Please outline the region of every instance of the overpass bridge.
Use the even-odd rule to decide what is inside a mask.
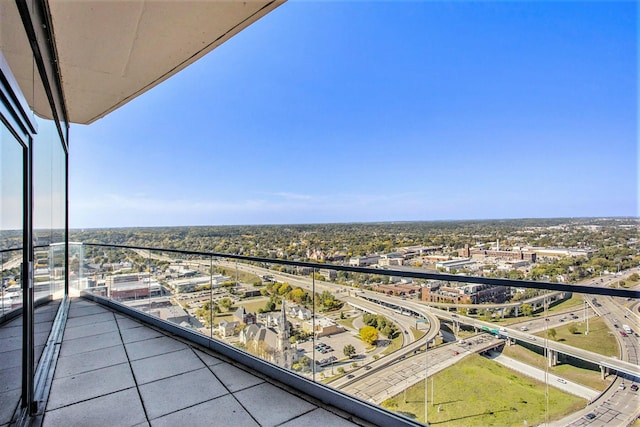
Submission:
[[[540,337],[534,337],[533,335],[508,327],[497,327],[494,323],[486,322],[438,309],[432,309],[431,313],[439,318],[471,326],[478,330],[488,331],[513,340],[522,342],[547,350],[550,366],[556,365],[558,354],[561,354],[586,361],[600,367],[604,377],[611,370],[640,378],[640,368],[638,365],[612,357],[608,357],[600,354],[578,348]]]

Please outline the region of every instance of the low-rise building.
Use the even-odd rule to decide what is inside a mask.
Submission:
[[[313,320],[307,320],[302,323],[302,331],[308,334],[313,334],[317,337],[327,336],[342,332],[345,330],[329,318],[322,317],[318,317]]]
[[[437,268],[443,268],[445,271],[450,272],[453,270],[464,269],[474,270],[477,269],[477,263],[470,258],[465,258],[461,259],[457,259],[437,262],[436,265]]]
[[[233,319],[240,324],[244,324],[248,325],[255,324],[257,322],[255,313],[247,312],[244,306],[240,306],[233,314]]]
[[[458,286],[431,284],[431,287],[423,287],[421,290],[422,293],[421,298],[423,301],[437,303],[464,304],[502,303],[508,300],[510,296],[510,287],[482,284],[469,284]]]
[[[239,322],[234,321],[230,322],[225,320],[223,320],[219,322],[218,328],[218,332],[221,337],[230,337],[235,335],[236,328],[240,326]]]
[[[354,257],[350,258],[349,263],[350,266],[362,267],[363,266],[370,266],[378,263],[380,256],[378,255],[367,255],[369,256],[364,256]]]

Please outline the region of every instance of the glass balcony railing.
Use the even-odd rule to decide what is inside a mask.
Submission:
[[[21,268],[23,257],[21,249],[8,249],[0,251],[0,316],[3,316],[11,311],[21,307],[22,303]]]
[[[92,244],[72,244],[69,265],[72,292],[83,292],[171,324],[233,352],[262,360],[287,375],[283,378],[302,378],[375,409],[400,414],[409,424],[414,422],[452,426],[569,424],[584,417],[598,417],[600,409],[628,399],[637,399],[639,345],[634,325],[638,325],[638,291],[601,287],[589,282],[574,285],[450,275],[417,270],[368,268],[162,249]],[[617,413],[618,420],[632,420],[638,415],[631,409]]]

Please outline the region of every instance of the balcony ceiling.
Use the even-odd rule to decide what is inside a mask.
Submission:
[[[282,4],[285,0],[211,1],[112,0],[108,1],[50,1],[49,4],[65,101],[70,122],[88,124],[102,117],[155,86],[208,53],[243,29]],[[13,61],[4,46],[5,54],[29,102],[40,116],[49,116],[44,95],[37,87],[33,96],[23,83],[30,83],[32,70],[29,60]],[[24,50],[16,46],[14,53],[24,55]],[[2,41],[7,43],[7,36]]]

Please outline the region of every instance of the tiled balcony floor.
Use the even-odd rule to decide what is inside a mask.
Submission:
[[[0,426],[8,425],[20,400],[21,392],[22,357],[22,315],[1,325],[0,330]],[[41,356],[59,306],[59,301],[54,301],[34,309],[34,356],[37,363]]]
[[[339,410],[321,405],[311,397],[295,395],[283,386],[237,366],[208,351],[201,350],[194,344],[175,338],[92,302],[75,298],[71,303],[69,314],[43,422],[43,426],[232,426],[236,427],[253,426],[344,426],[367,425],[366,423],[347,420]]]

